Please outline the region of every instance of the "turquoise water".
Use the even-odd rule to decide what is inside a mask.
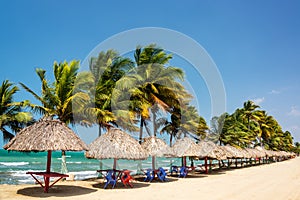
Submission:
[[[36,153],[32,152],[28,153],[16,152],[13,151],[9,152],[0,148],[0,184],[14,184],[35,183],[31,176],[26,174],[27,171],[45,171],[46,167],[47,153],[45,152],[40,152]],[[75,174],[75,180],[81,180],[98,176],[96,170],[100,169],[100,161],[98,160],[85,158],[84,152],[66,152],[66,158],[67,166],[69,173]],[[146,160],[141,161],[123,160],[117,160],[117,169],[129,169],[135,172],[140,168],[144,169],[151,168],[151,157]],[[181,158],[156,158],[156,166],[163,167],[168,169],[172,165],[181,165]],[[61,172],[61,152],[57,151],[52,153],[51,171],[57,172]],[[113,160],[111,159],[101,160],[103,169],[111,169],[113,165]]]

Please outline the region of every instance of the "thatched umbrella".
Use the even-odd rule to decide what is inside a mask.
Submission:
[[[23,129],[8,143],[2,148],[9,150],[26,152],[33,151],[37,152],[44,151],[48,151],[47,160],[47,164],[46,173],[50,173],[51,159],[51,155],[52,151],[62,150],[67,151],[78,151],[87,150],[87,146],[66,124],[59,120],[48,117],[44,117],[32,125],[27,127]],[[49,176],[45,180],[45,192],[48,192],[49,184]]]
[[[201,142],[197,144],[199,149],[198,148],[199,154],[197,155],[201,158],[204,158],[205,162],[205,172],[208,173],[207,162],[208,159],[213,159],[222,160],[227,158],[226,153],[224,150],[214,143],[210,141],[201,141]]]
[[[222,160],[227,158],[226,153],[221,147],[210,141],[200,141],[202,142],[198,143],[199,147],[199,157],[202,158],[208,158],[213,159]]]
[[[87,158],[104,159],[114,159],[114,164],[113,169],[116,169],[116,163],[117,159],[140,160],[147,159],[148,155],[138,142],[137,140],[136,140],[126,133],[116,128],[110,128],[106,134],[102,135],[95,140],[88,146],[89,150],[84,153]]]
[[[191,157],[198,156],[199,152],[198,153],[198,148],[196,144],[192,139],[188,137],[183,137],[185,138],[178,139],[175,143],[171,148],[171,151],[172,157],[182,157],[183,159],[183,166],[186,166],[186,157],[190,156]]]
[[[162,140],[153,136],[151,137],[145,138],[141,145],[143,149],[147,152],[148,156],[151,156],[152,158],[152,165],[153,171],[155,168],[155,158],[158,157],[162,157],[168,155],[170,155],[171,151],[170,147]]]

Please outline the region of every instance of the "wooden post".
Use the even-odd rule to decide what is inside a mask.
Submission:
[[[155,168],[155,164],[156,160],[155,162],[155,156],[152,156],[152,169],[154,172]]]
[[[50,173],[51,169],[51,159],[52,151],[50,150],[48,150],[47,159],[46,173]],[[44,176],[45,183],[44,192],[47,193],[48,193],[49,188],[50,178],[51,177],[47,176],[45,178]]]
[[[118,159],[114,158],[113,166],[113,170],[116,170],[117,160]]]
[[[208,174],[207,160],[207,157],[205,157],[205,173]]]
[[[184,156],[183,159],[183,166],[186,167],[186,156]]]

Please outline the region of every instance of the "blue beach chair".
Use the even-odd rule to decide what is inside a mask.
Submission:
[[[168,181],[168,179],[166,177],[167,175],[165,171],[161,166],[159,169],[158,167],[158,170],[157,174],[158,178],[162,181]]]
[[[187,168],[184,166],[182,166],[179,171],[179,176],[177,177],[181,177],[185,178],[187,176],[188,172]]]
[[[174,171],[177,175],[178,173],[178,166],[171,166],[171,169],[170,172],[172,176]]]
[[[108,185],[109,184],[113,185],[112,186],[112,188],[114,188],[117,182],[117,176],[116,178],[115,174],[113,170],[109,170],[111,171],[108,171],[105,177],[106,178],[106,182],[104,188],[105,189]]]
[[[145,177],[144,181],[148,181],[151,182],[152,181],[154,177],[154,173],[152,169],[147,169],[147,171],[145,173],[146,177]]]

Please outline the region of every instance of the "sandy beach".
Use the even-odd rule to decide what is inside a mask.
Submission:
[[[119,182],[115,189],[103,189],[103,184],[101,180],[89,181],[67,181],[61,182],[50,189],[49,193],[43,193],[42,189],[37,185],[0,185],[0,199],[36,199],[40,198],[55,199],[88,199],[93,200],[97,199],[101,200],[124,199],[144,199],[142,200],[159,199],[207,199],[211,200],[218,199],[234,199],[239,200],[252,199],[293,200],[300,199],[300,158],[296,158],[287,161],[269,164],[238,169],[223,170],[217,171],[207,175],[203,174],[191,174],[185,179],[179,179],[174,177],[170,177],[168,182],[158,182],[147,183],[140,181],[134,181],[134,188],[125,188]]]

